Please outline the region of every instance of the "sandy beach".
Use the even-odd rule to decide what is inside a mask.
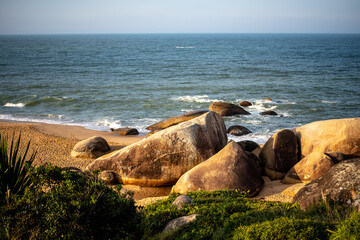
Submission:
[[[143,136],[122,136],[109,132],[97,131],[78,126],[37,123],[16,122],[0,121],[0,134],[11,139],[14,133],[16,138],[21,132],[21,143],[20,150],[24,151],[27,142],[31,140],[30,147],[30,152],[35,151],[37,152],[34,165],[40,165],[48,163],[62,167],[75,167],[83,169],[94,159],[81,159],[71,157],[71,151],[75,144],[80,141],[93,136],[100,136],[107,140],[111,148],[111,151],[117,150],[143,139]],[[265,178],[265,184],[264,189],[254,198],[260,198],[265,200],[286,202],[291,201],[291,196],[282,194],[283,191],[291,186],[280,183],[280,181],[271,181]],[[124,185],[123,188],[134,193],[134,199],[138,200],[150,197],[166,196],[170,193],[171,187],[143,187],[131,185]]]

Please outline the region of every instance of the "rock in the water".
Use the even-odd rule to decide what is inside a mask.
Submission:
[[[110,130],[115,133],[119,135],[125,136],[130,135],[138,135],[139,133],[137,129],[133,128],[119,128],[115,129],[111,128]]]
[[[230,126],[227,131],[228,134],[236,136],[242,136],[247,134],[252,133],[250,130],[245,127],[237,125],[233,125],[235,126]]]
[[[243,149],[245,151],[251,152],[255,150],[256,148],[260,148],[259,144],[256,143],[256,142],[248,140],[244,140],[244,141],[237,142]]]
[[[260,158],[264,164],[264,173],[268,176],[273,180],[277,180],[282,179],[285,175],[298,161],[298,148],[297,139],[293,131],[287,129],[283,129],[275,133],[265,144],[259,155]]]
[[[238,104],[243,107],[247,107],[252,106],[252,103],[248,101],[243,101]]]
[[[154,124],[145,128],[149,130],[152,131],[153,131],[165,129],[171,126],[177,125],[178,124],[192,119],[200,116],[209,111],[207,110],[198,110],[200,111],[195,111],[189,112],[179,116],[169,118],[162,121]]]
[[[186,225],[190,223],[195,221],[198,214],[192,214],[192,215],[180,217],[172,220],[166,224],[165,228],[163,229],[162,233],[165,233],[170,231],[174,231],[180,227],[184,225]]]
[[[309,155],[312,152],[321,152],[325,153],[330,152],[341,152],[348,158],[360,157],[360,118],[351,118],[347,119],[338,119],[314,122],[294,129],[295,134],[298,138],[301,145],[301,153],[302,157]]]
[[[158,132],[143,140],[134,144],[128,146],[102,158],[97,159],[87,167],[88,171],[97,169],[106,170],[110,170],[117,173],[121,177],[123,184],[131,184],[143,186],[165,186],[174,184],[182,174],[202,162],[211,157],[225,146],[227,142],[227,136],[223,118],[214,112],[209,112],[196,118]]]
[[[186,205],[194,203],[194,200],[186,195],[181,195],[177,197],[172,204],[177,206],[177,209],[180,209],[184,206],[182,205]]]
[[[249,195],[252,196],[256,195],[264,186],[264,181],[257,169],[256,163],[250,160],[246,154],[239,145],[232,141],[225,147],[225,148],[209,159],[193,168],[181,176],[181,177],[173,187],[172,192],[185,194],[189,191],[197,191],[202,190],[209,191],[225,189],[234,189],[246,192],[249,191]]]
[[[98,136],[94,136],[79,142],[75,145],[71,152],[71,156],[75,158],[92,158],[94,159],[99,157],[105,154],[106,152],[110,151],[110,147],[107,142],[104,138]]]
[[[360,158],[356,158],[341,162],[333,167],[321,178],[315,180],[309,183],[302,188],[294,197],[294,202],[298,202],[302,210],[308,209],[311,205],[319,203],[320,199],[325,196],[337,202],[346,203],[352,203],[354,199],[352,194],[360,191]]]
[[[102,181],[106,184],[114,184],[118,183],[117,179],[116,178],[112,172],[110,171],[105,170],[105,171],[100,172],[98,175],[98,179]]]
[[[270,110],[269,111],[265,111],[260,113],[260,115],[264,115],[273,116],[279,115],[274,111]]]
[[[245,115],[249,115],[250,113],[245,110],[241,107],[237,105],[229,103],[223,102],[214,102],[209,106],[209,110],[217,113],[222,116],[231,116],[240,114]]]
[[[265,98],[262,100],[271,102],[274,101],[270,98]]]
[[[282,183],[289,184],[304,182],[310,182],[321,177],[329,171],[334,164],[330,157],[322,153],[314,152],[300,160],[295,166],[291,168],[282,181]]]

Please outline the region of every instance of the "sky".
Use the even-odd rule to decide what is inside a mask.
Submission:
[[[0,34],[73,34],[96,33],[360,33],[360,0],[212,0],[66,0],[0,0]]]

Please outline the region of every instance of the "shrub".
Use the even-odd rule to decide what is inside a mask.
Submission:
[[[238,240],[243,239],[245,240],[250,239],[266,240],[271,239],[280,239],[278,240],[287,239],[328,239],[330,233],[326,230],[330,227],[329,224],[314,221],[307,219],[297,219],[289,217],[281,217],[275,219],[271,221],[266,221],[248,226],[243,226],[239,227],[234,235],[234,239]]]
[[[15,145],[14,142],[14,137],[12,138],[10,147],[8,153],[7,138],[3,138],[0,133],[0,206],[4,204],[9,202],[13,194],[23,194],[26,187],[30,185],[31,181],[30,181],[28,173],[31,165],[35,158],[35,154],[34,152],[26,162],[25,159],[29,148],[30,142],[28,142],[26,149],[23,155],[19,154],[19,148],[21,135],[20,133]]]
[[[346,219],[338,224],[337,229],[331,236],[331,239],[342,239],[355,240],[360,239],[360,212],[356,210],[350,215],[351,216],[347,219]]]
[[[90,175],[83,175],[67,170],[62,172],[61,168],[49,165],[45,165],[34,169],[31,176],[33,180],[34,184],[26,189],[24,196],[18,198],[12,203],[1,210],[1,221],[4,225],[0,232],[4,238],[65,239],[111,239],[118,238],[122,239],[131,238],[135,238],[136,228],[139,219],[134,202],[130,195],[120,193],[121,186],[114,190],[108,187]]]

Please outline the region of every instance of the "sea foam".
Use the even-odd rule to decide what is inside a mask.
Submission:
[[[3,106],[6,107],[14,107],[21,108],[25,107],[25,104],[23,103],[9,103],[11,102],[7,103]]]
[[[196,95],[194,96],[184,96],[174,97],[171,99],[175,101],[192,102],[202,103],[217,102],[221,101],[223,100],[214,99],[210,99],[208,95]]]

